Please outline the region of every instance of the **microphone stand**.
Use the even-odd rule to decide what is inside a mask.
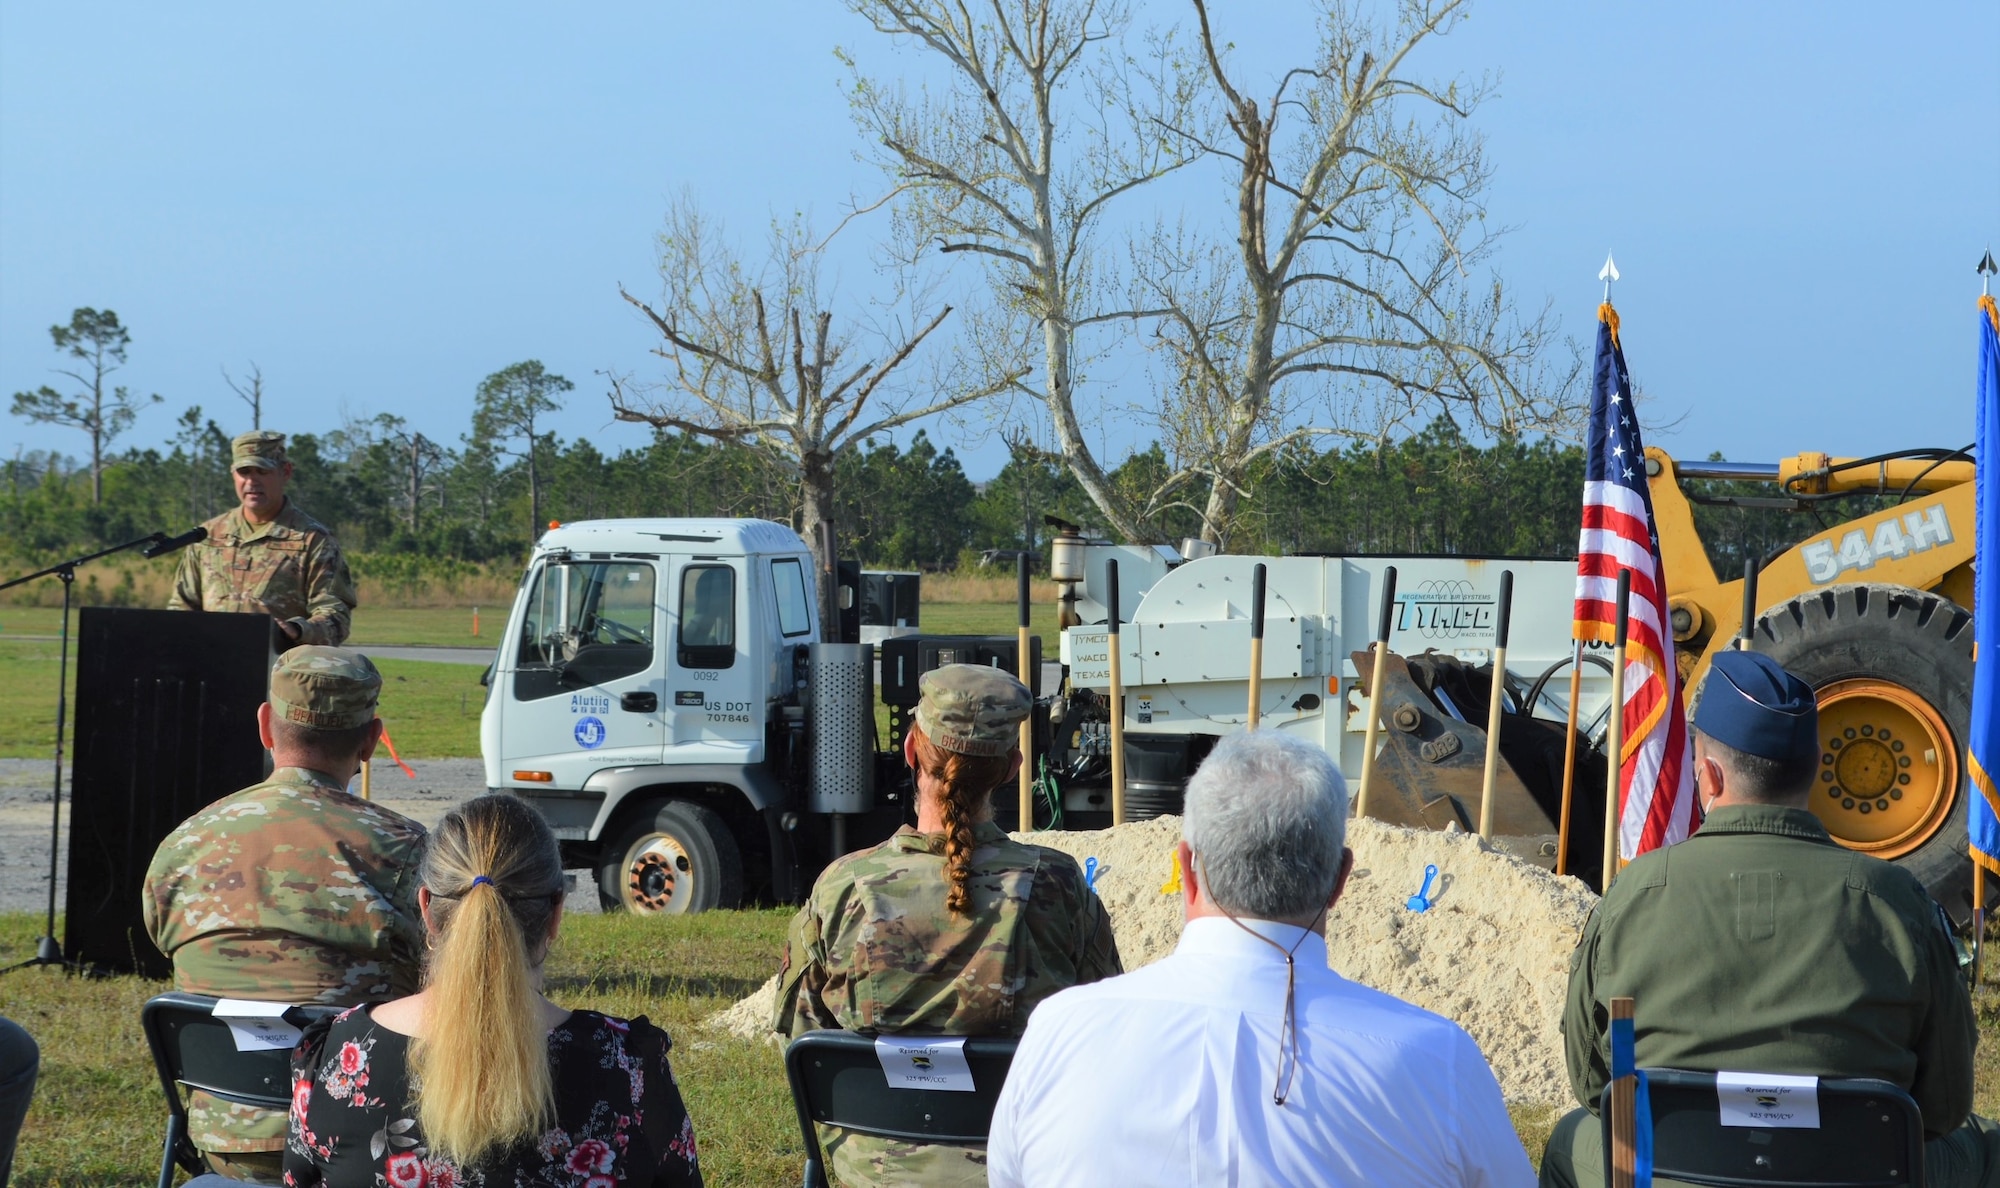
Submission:
[[[114,554],[143,546],[160,545],[169,539],[165,533],[156,532],[147,536],[64,561],[42,570],[0,584],[1,591],[47,576],[56,576],[62,584],[63,598],[55,727],[54,770],[51,798],[51,828],[47,910],[44,934],[39,938],[35,957],[0,970],[1,974],[32,966],[68,964],[54,935],[56,907],[56,881],[60,850],[60,811],[64,732],[67,712],[67,650],[73,582],[77,566]]]

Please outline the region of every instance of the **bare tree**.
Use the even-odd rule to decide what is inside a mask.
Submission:
[[[610,398],[616,419],[752,446],[797,474],[802,529],[824,576],[839,553],[822,538],[834,525],[834,463],[839,453],[874,435],[990,397],[1018,381],[1019,373],[965,381],[954,361],[938,360],[922,384],[894,382],[918,348],[953,312],[947,305],[925,315],[921,298],[910,302],[913,316],[890,327],[837,330],[820,282],[823,251],[803,225],[774,226],[765,263],[754,270],[721,243],[719,230],[685,198],[673,206],[660,241],[663,294],[658,308],[620,289],[625,299],[645,314],[663,340],[653,351],[670,364],[664,384],[646,387],[612,375]],[[821,581],[822,614],[832,621],[833,582]]]
[[[415,536],[420,530],[422,500],[425,493],[436,492],[442,500],[442,485],[435,480],[436,469],[447,461],[448,453],[441,445],[408,428],[404,419],[382,413],[377,419],[383,427],[382,442],[396,452],[402,477],[402,497],[405,504],[405,523],[409,532]]]
[[[90,437],[93,504],[102,505],[105,452],[132,425],[142,404],[162,402],[160,395],[134,399],[124,386],[106,393],[106,378],[124,364],[131,337],[113,310],[75,309],[70,323],[49,328],[55,349],[78,361],[81,370],[54,369],[81,385],[81,390],[68,397],[46,384],[34,392],[18,392],[13,395],[11,412],[32,422],[48,423],[80,429]]]
[[[221,369],[226,383],[235,394],[249,406],[252,414],[252,431],[261,430],[262,377],[260,367],[252,360],[250,366],[247,383],[240,384],[231,376],[226,367]]]
[[[1208,74],[1225,107],[1226,136],[1195,126],[1167,126],[1196,151],[1230,163],[1235,199],[1234,251],[1164,228],[1134,258],[1141,299],[1165,310],[1155,342],[1171,361],[1171,395],[1162,401],[1163,432],[1178,462],[1154,499],[1180,498],[1200,514],[1204,539],[1222,542],[1245,495],[1245,477],[1261,458],[1311,436],[1334,435],[1379,440],[1414,420],[1443,414],[1498,434],[1567,428],[1576,413],[1570,381],[1548,384],[1536,368],[1537,353],[1550,336],[1547,312],[1523,325],[1500,281],[1485,272],[1499,232],[1487,230],[1480,201],[1489,176],[1481,139],[1466,124],[1486,85],[1435,84],[1411,74],[1407,61],[1426,39],[1446,33],[1464,14],[1465,0],[1401,0],[1394,23],[1378,28],[1352,0],[1328,0],[1313,62],[1287,71],[1262,104],[1232,79],[1204,0],[1193,0]]]
[[[1000,309],[1012,317],[1011,332],[998,337],[1003,371],[1021,342],[1038,338],[1043,364],[1039,390],[1019,381],[1015,389],[1046,404],[1057,445],[1077,480],[1112,526],[1131,540],[1154,535],[1143,514],[1117,489],[1088,445],[1076,397],[1079,332],[1149,316],[1125,304],[1092,250],[1093,233],[1114,202],[1190,160],[1184,139],[1161,134],[1164,127],[1190,125],[1199,96],[1194,76],[1179,67],[1170,41],[1155,40],[1143,56],[1127,56],[1129,9],[1119,0],[848,0],[849,7],[880,31],[933,55],[950,71],[947,86],[916,98],[858,74],[852,102],[858,125],[881,146],[877,156],[900,198],[898,217],[909,243],[950,253],[970,253],[984,262]]]

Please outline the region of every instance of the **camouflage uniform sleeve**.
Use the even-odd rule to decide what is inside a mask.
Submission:
[[[416,993],[422,987],[422,967],[427,939],[417,892],[421,884],[421,869],[428,845],[428,835],[420,833],[407,851],[389,898],[396,915],[389,939],[390,955],[390,979],[398,994]]]
[[[1078,984],[1083,984],[1123,974],[1122,961],[1116,945],[1115,936],[1107,911],[1100,898],[1086,887],[1084,894],[1085,903],[1080,913],[1080,956],[1078,962]]]
[[[308,618],[290,620],[300,629],[300,644],[341,646],[350,632],[352,610],[358,605],[358,598],[348,564],[338,543],[329,533],[314,533],[307,543],[304,573]]]
[[[1033,910],[1060,931],[1050,938],[1050,944],[1059,946],[1076,976],[1074,984],[1085,984],[1123,973],[1109,915],[1101,900],[1090,888],[1075,859],[1059,851],[1041,847],[1043,861],[1031,894],[1038,902]]]
[[[774,1005],[773,1031],[793,1038],[810,1030],[838,1028],[839,1024],[821,996],[827,982],[824,946],[816,894],[796,913],[788,932]]]
[[[167,922],[160,898],[167,875],[167,867],[164,861],[167,846],[177,834],[169,834],[157,850],[147,870],[141,894],[142,919],[148,936],[163,955],[172,956],[163,942],[164,928]]]
[[[197,545],[183,550],[179,558],[174,588],[165,605],[166,609],[187,611],[200,610],[203,604],[200,588],[200,568],[196,559],[202,547]]]

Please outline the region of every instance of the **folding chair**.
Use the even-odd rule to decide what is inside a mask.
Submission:
[[[1723,1125],[1716,1073],[1647,1068],[1646,1074],[1653,1125],[1654,1176],[1659,1179],[1725,1188],[1922,1188],[1924,1127],[1916,1102],[1904,1091],[1888,1081],[1870,1078],[1820,1078],[1817,1085],[1818,1126],[1806,1129]],[[1600,1101],[1606,1184],[1611,1183],[1611,1105],[1608,1085]]]
[[[218,998],[172,990],[148,1000],[142,1009],[142,1025],[166,1099],[169,1116],[158,1183],[159,1188],[171,1188],[176,1164],[196,1176],[208,1171],[200,1154],[189,1139],[186,1106],[181,1089],[204,1090],[224,1100],[276,1110],[288,1110],[291,1103],[290,1051],[278,1049],[238,1051],[228,1023],[213,1014]],[[290,1006],[283,1015],[285,1022],[302,1029],[312,1021],[346,1008],[317,1005]]]
[[[1018,1043],[1013,1037],[967,1037],[964,1048],[975,1091],[969,1092],[892,1087],[875,1051],[876,1036],[838,1030],[818,1030],[804,1033],[788,1045],[785,1055],[787,1074],[808,1158],[804,1172],[804,1188],[829,1188],[826,1157],[820,1146],[815,1124],[825,1124],[875,1136],[930,1143],[985,1144],[994,1110]],[[904,1040],[957,1038],[937,1036],[900,1036]]]

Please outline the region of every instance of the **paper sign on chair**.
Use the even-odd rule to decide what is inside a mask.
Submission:
[[[301,1037],[302,1032],[281,1018],[290,1004],[224,998],[217,1001],[212,1014],[229,1025],[237,1051],[291,1049]]]
[[[875,1050],[889,1086],[893,1088],[957,1092],[974,1092],[975,1088],[964,1048],[966,1037],[929,1037],[925,1038],[882,1036],[875,1039]]]
[[[1820,1129],[1817,1077],[1761,1073],[1717,1072],[1715,1081],[1719,1101],[1721,1126],[1728,1127]]]

